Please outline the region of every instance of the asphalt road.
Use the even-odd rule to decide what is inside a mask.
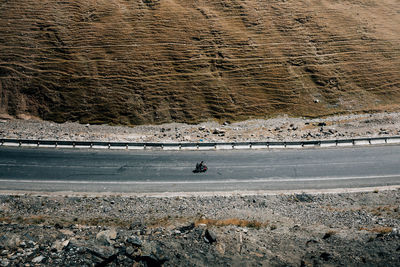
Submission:
[[[323,189],[373,187],[400,184],[400,146],[394,145],[381,146],[309,149],[265,150],[187,151],[125,151],[107,150],[23,148],[0,147],[0,190],[63,191],[88,192],[137,192],[144,193],[167,192],[199,192],[222,191]],[[205,161],[210,170],[206,173],[198,174],[192,173],[195,163]]]

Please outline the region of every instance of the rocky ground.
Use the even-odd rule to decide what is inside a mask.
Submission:
[[[376,191],[368,192],[327,194],[247,195],[205,196],[157,197],[125,195],[88,196],[36,195],[25,194],[0,196],[0,266],[7,266],[400,266],[400,190]]]
[[[285,116],[263,120],[251,120],[235,123],[225,122],[221,124],[213,121],[203,123],[196,125],[172,123],[168,124],[130,127],[99,125],[84,125],[76,123],[66,123],[60,124],[28,118],[22,119],[0,120],[0,138],[42,139],[61,140],[119,141],[134,142],[212,142],[257,141],[289,141],[321,139],[339,139],[361,137],[368,137],[391,136],[400,134],[400,113],[384,113],[335,116],[318,119],[292,118]]]

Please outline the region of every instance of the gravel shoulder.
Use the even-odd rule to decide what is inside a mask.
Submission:
[[[259,119],[233,123],[228,122],[220,123],[213,121],[206,122],[195,125],[176,123],[157,125],[145,125],[132,127],[101,125],[84,125],[72,122],[60,124],[26,117],[20,119],[0,120],[0,138],[40,139],[55,140],[96,141],[146,142],[224,142],[247,141],[293,141],[339,139],[362,137],[376,137],[400,135],[400,113],[393,113],[383,112],[381,113],[335,116],[316,119],[294,118],[284,116],[263,120]]]
[[[375,191],[327,194],[296,193],[292,194],[261,195],[187,196],[159,197],[117,195],[103,196],[34,195],[28,194],[0,196],[0,266],[284,266],[397,266],[400,261],[400,215],[399,210],[400,190]]]

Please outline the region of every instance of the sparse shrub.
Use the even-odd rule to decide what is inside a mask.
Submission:
[[[45,220],[44,216],[38,215],[36,216],[32,216],[25,219],[25,221],[29,223],[30,221],[33,224],[40,224],[45,222]]]
[[[380,226],[371,228],[361,227],[360,230],[365,230],[369,232],[377,233],[382,235],[391,233],[393,229],[392,227],[391,227]]]
[[[208,225],[221,226],[225,226],[232,225],[242,227],[254,228],[258,229],[266,225],[266,223],[264,223],[254,220],[251,221],[234,218],[222,220],[218,220],[202,218],[202,219],[197,220],[194,225],[204,224]]]

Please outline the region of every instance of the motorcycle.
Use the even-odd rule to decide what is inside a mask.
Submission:
[[[193,173],[205,173],[208,169],[206,165],[205,164],[201,164],[197,163],[196,166],[196,167],[193,171]]]

